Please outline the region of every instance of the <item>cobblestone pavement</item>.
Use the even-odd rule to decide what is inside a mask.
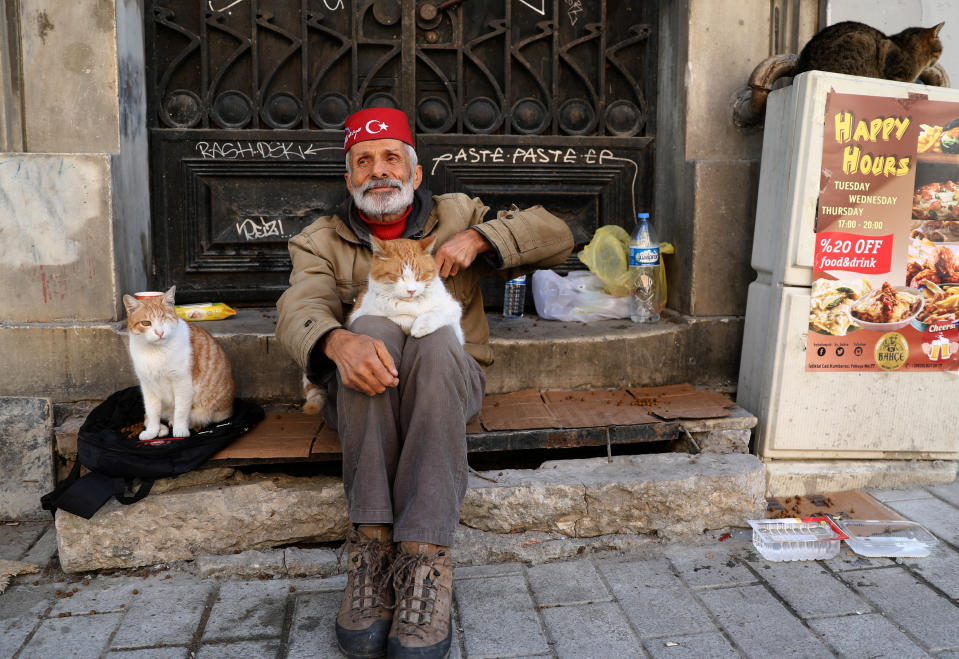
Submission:
[[[536,565],[511,563],[457,568],[455,576],[455,641],[451,657],[785,657],[959,657],[959,482],[946,486],[874,492],[888,506],[929,528],[941,541],[930,558],[902,560],[860,558],[843,546],[838,557],[823,561],[777,563],[764,560],[753,550],[748,530],[733,530],[728,538],[717,532],[688,543],[653,544],[637,552],[584,555],[576,559]],[[192,563],[110,574],[64,575],[52,563],[41,574],[18,576],[0,599],[0,658],[108,657],[112,659],[142,659],[242,657],[338,657],[332,629],[345,577],[321,579],[200,579]],[[48,564],[56,549],[53,528],[48,522],[0,526],[0,558]]]

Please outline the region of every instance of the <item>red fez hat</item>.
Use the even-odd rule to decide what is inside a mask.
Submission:
[[[409,145],[414,146],[407,115],[403,111],[393,108],[377,107],[362,110],[350,115],[345,122],[345,131],[344,152],[348,151],[356,143],[369,140],[390,138],[399,140]]]

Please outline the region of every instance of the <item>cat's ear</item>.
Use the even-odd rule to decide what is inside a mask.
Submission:
[[[370,237],[371,239],[372,251],[375,256],[382,257],[385,253],[385,242],[375,236],[371,235]]]
[[[168,304],[172,306],[175,304],[175,293],[176,289],[175,285],[165,292],[163,299],[164,303]]]
[[[938,37],[940,31],[944,25],[944,21],[929,29],[932,31],[933,37]]]
[[[432,235],[422,239],[418,241],[420,247],[428,254],[432,254],[435,247],[436,235]]]
[[[128,314],[132,313],[141,306],[141,302],[134,297],[130,295],[124,295],[122,299]]]

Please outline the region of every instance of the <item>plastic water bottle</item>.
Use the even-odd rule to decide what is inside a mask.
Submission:
[[[635,280],[635,286],[633,296],[633,311],[630,318],[634,322],[657,322],[660,318],[660,294],[659,285],[660,251],[659,243],[654,230],[649,221],[649,213],[639,213],[637,227],[630,241],[629,252],[629,268]]]
[[[518,318],[523,316],[525,303],[526,281],[526,275],[522,275],[508,281],[505,285],[504,297],[503,316],[509,318]]]

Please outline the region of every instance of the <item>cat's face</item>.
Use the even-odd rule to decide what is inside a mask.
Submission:
[[[374,258],[371,266],[370,279],[394,297],[406,300],[415,299],[423,294],[431,283],[436,279],[438,273],[435,261],[431,254],[435,239],[435,235],[418,241],[403,239],[384,241],[372,237]]]
[[[164,295],[146,298],[139,300],[129,295],[124,295],[123,299],[128,315],[128,328],[131,334],[151,344],[159,344],[169,340],[173,335],[178,326],[178,317],[175,312],[174,303],[175,286],[170,288]]]

